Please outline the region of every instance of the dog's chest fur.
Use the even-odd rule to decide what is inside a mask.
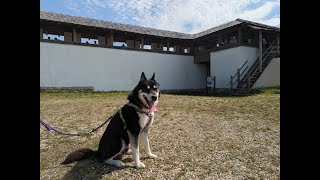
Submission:
[[[151,115],[152,116],[147,116],[147,115],[143,113],[137,112],[139,119],[139,124],[141,129],[142,129],[147,125],[149,126],[145,128],[147,129],[152,125],[154,117],[154,112],[150,113]],[[148,124],[148,123],[150,120],[151,122]]]

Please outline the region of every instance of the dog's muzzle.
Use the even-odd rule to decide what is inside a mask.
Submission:
[[[157,96],[151,96],[152,101],[157,101]]]

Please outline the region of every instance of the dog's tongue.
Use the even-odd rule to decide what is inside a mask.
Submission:
[[[154,112],[157,111],[154,101],[151,101],[149,105],[150,107],[149,111],[150,109],[150,112]]]

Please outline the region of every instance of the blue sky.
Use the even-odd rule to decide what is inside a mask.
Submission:
[[[67,14],[122,23],[167,30],[188,33],[197,33],[230,21],[240,18],[270,25],[280,27],[280,0],[40,0],[40,9],[47,11]]]

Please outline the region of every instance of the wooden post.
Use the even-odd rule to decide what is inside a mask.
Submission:
[[[216,76],[214,76],[213,82],[214,84],[213,83],[214,88],[213,86],[213,91],[215,94],[216,84]]]
[[[134,48],[134,40],[126,40],[127,48]]]
[[[113,45],[113,31],[110,31],[107,35],[107,47],[112,47]]]
[[[113,40],[114,42],[113,37],[113,31],[111,31],[110,34],[110,45],[112,48],[113,44]]]
[[[157,43],[151,43],[151,50],[156,51],[157,51]]]
[[[141,49],[140,46],[141,44],[139,40],[135,40],[134,43],[134,48],[137,49]]]
[[[167,42],[167,52],[169,52],[170,46],[169,39]]]
[[[71,41],[76,42],[77,38],[76,37],[76,29],[77,28],[73,27],[73,40]]]
[[[98,42],[99,46],[106,46],[106,40],[105,36],[98,36]],[[78,42],[78,41],[77,40],[77,42]]]
[[[64,32],[64,41],[67,42],[72,42],[73,40],[72,41],[73,36],[72,38],[72,33],[70,32]]]
[[[232,95],[233,91],[232,93],[233,89],[233,76],[230,76],[230,95]]]
[[[216,44],[215,43],[214,38],[212,38],[212,47],[211,45],[212,48],[210,49],[215,49],[216,48]]]
[[[237,75],[238,87],[240,83],[240,69],[237,69]]]
[[[239,44],[242,43],[242,28],[241,26],[238,30],[238,39],[237,43]]]
[[[195,55],[195,45],[194,41],[193,41],[190,52],[191,52],[192,55]],[[195,60],[194,59],[194,61],[195,61]]]
[[[207,95],[209,91],[207,90],[209,89],[208,84],[208,78],[210,77],[207,76],[206,84],[205,91]]]
[[[76,37],[76,42],[81,43],[81,33],[77,32]]]
[[[259,71],[261,74],[262,70],[262,31],[259,31]]]
[[[144,37],[142,37],[141,40],[141,45],[140,49],[144,49]]]
[[[181,50],[180,45],[176,45],[172,48],[174,48],[174,53],[181,53]]]
[[[219,47],[221,47],[222,39],[222,35],[218,35],[218,41]]]
[[[247,89],[250,90],[250,73],[247,73]]]
[[[43,29],[40,29],[40,40],[43,40]]]
[[[280,52],[280,38],[278,33],[277,35],[277,54],[281,53]]]

